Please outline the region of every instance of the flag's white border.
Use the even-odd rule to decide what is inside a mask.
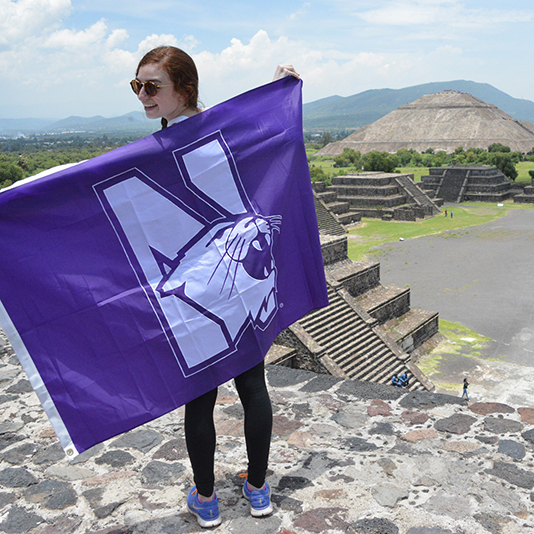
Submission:
[[[61,417],[25,345],[14,325],[2,302],[0,300],[0,323],[3,329],[27,375],[29,380],[41,403],[57,435],[61,445],[68,459],[72,459],[79,454]]]

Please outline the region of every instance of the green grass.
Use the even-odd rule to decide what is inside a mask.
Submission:
[[[506,202],[501,208],[495,204],[485,203],[463,203],[454,207],[454,218],[446,217],[442,214],[422,221],[410,222],[383,221],[375,219],[363,219],[363,223],[349,231],[348,253],[351,260],[363,260],[370,256],[376,257],[383,253],[379,250],[372,250],[375,248],[391,242],[397,241],[401,238],[408,239],[454,230],[460,230],[492,221],[504,216],[509,209],[513,209],[518,206],[510,202]],[[459,234],[449,233],[451,239]]]
[[[523,185],[530,185],[532,179],[528,173],[529,170],[534,170],[534,162],[528,161],[526,162],[520,162],[516,165],[516,169],[518,172],[518,176],[515,181],[515,183]]]
[[[421,176],[425,176],[429,174],[429,167],[400,167],[395,170],[398,171],[402,174],[414,174],[414,182],[421,182]]]

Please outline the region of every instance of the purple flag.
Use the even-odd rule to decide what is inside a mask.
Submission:
[[[326,287],[314,205],[302,134],[301,81],[285,78],[239,96],[151,136],[88,161],[0,192],[0,322],[18,355],[68,456],[73,456],[106,439],[161,416],[234,377],[262,361],[278,333],[315,308],[327,305]]]

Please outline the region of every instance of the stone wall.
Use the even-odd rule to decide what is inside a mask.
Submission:
[[[324,266],[343,260],[347,257],[347,240],[346,236],[339,237],[321,236],[321,247]]]

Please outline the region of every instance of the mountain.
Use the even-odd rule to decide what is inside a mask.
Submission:
[[[33,134],[41,135],[49,133],[55,134],[68,133],[82,133],[93,134],[132,133],[149,134],[159,129],[159,122],[148,120],[143,112],[134,111],[118,117],[106,118],[101,116],[87,117],[72,116],[58,121],[31,119],[0,119],[0,136],[15,136]]]
[[[462,80],[445,82],[436,82],[408,87],[401,89],[380,89],[370,90],[347,97],[333,96],[303,105],[304,128],[308,130],[343,129],[357,128],[372,123],[401,106],[412,102],[425,95],[450,90],[471,94],[489,104],[493,104],[514,118],[525,122],[534,122],[534,102],[528,100],[516,99],[488,84]]]

